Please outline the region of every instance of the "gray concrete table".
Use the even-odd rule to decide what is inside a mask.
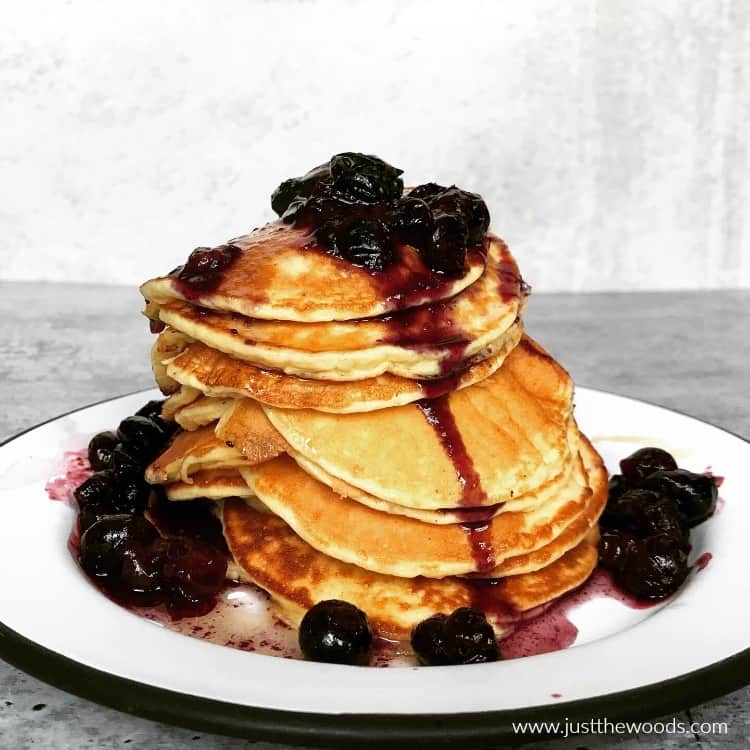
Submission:
[[[526,327],[570,370],[577,383],[648,400],[681,410],[750,438],[750,393],[747,386],[750,369],[750,291],[566,295],[532,295]],[[141,300],[135,289],[100,286],[0,283],[0,399],[0,434],[1,438],[78,406],[152,385],[147,352],[151,340],[140,312]],[[42,683],[0,662],[0,748],[146,748],[150,750],[183,750],[186,746],[226,750],[247,747],[249,741],[202,734],[146,721],[86,702]],[[544,743],[544,747],[567,748],[738,748],[750,745],[750,688],[686,711],[679,719],[728,723],[728,735],[715,736],[586,738]]]

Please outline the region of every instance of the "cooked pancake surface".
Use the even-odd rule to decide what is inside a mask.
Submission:
[[[419,577],[403,578],[379,574],[336,560],[317,551],[297,536],[281,519],[250,507],[242,499],[224,501],[222,515],[224,531],[230,551],[246,579],[265,589],[280,606],[291,623],[297,625],[306,611],[318,601],[335,598],[351,602],[367,613],[373,631],[377,636],[407,640],[414,626],[431,615],[474,604],[477,587],[483,584],[456,578],[437,580]],[[585,539],[557,561],[537,572],[505,578],[491,589],[495,606],[486,614],[499,634],[506,632],[509,611],[523,612],[546,603],[581,584],[593,570],[597,557],[595,543]]]
[[[174,300],[185,300],[209,309],[238,313],[253,318],[307,322],[346,320],[368,317],[451,297],[474,282],[482,274],[485,264],[484,252],[469,252],[463,275],[450,279],[427,269],[416,249],[401,245],[397,262],[385,272],[373,273],[320,250],[309,232],[275,222],[230,242],[242,251],[222,274],[216,287],[209,291],[186,290],[176,277],[169,276],[152,279],[142,285],[141,291],[146,300],[162,306]]]
[[[211,397],[248,397],[270,406],[292,409],[312,409],[333,413],[350,413],[372,411],[413,402],[444,387],[446,391],[465,388],[488,377],[501,366],[506,356],[517,346],[522,334],[521,322],[512,325],[504,336],[502,345],[495,354],[443,379],[423,382],[386,373],[375,377],[352,381],[337,381],[315,380],[263,369],[213,349],[201,343],[192,343],[167,363],[166,370],[170,377],[184,386],[194,388]]]
[[[267,416],[293,449],[328,474],[373,496],[400,505],[429,511],[447,507],[492,505],[512,499],[515,495],[530,492],[559,474],[569,451],[567,434],[572,403],[572,383],[568,374],[542,349],[526,337],[506,359],[502,367],[484,381],[439,399],[362,414],[327,414],[317,411],[280,409],[264,406]],[[455,453],[460,450],[473,476],[469,477],[457,470]]]
[[[503,513],[486,522],[486,531],[479,539],[473,531],[459,525],[431,525],[414,519],[382,512],[337,494],[305,472],[288,455],[251,468],[239,470],[264,506],[282,518],[309,544],[325,554],[368,570],[396,576],[411,577],[419,575],[437,578],[478,572],[489,577],[535,569],[547,564],[576,544],[596,522],[606,501],[607,483],[601,460],[585,438],[580,437],[577,471],[570,482],[560,487],[556,495],[540,506],[528,511]],[[522,557],[537,552],[531,559]],[[478,541],[483,547],[479,555]]]

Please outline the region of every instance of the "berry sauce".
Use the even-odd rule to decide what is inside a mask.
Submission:
[[[51,479],[46,483],[45,490],[50,500],[60,501],[75,507],[74,492],[77,487],[91,475],[92,471],[87,458],[87,449],[75,451],[65,451],[63,459],[63,474]]]
[[[708,565],[712,559],[713,555],[707,552],[700,555],[694,564],[696,570],[701,571],[705,569]]]
[[[588,580],[579,588],[571,592],[555,602],[525,613],[516,621],[510,634],[500,641],[500,652],[504,659],[537,655],[567,648],[576,642],[578,630],[568,616],[572,610],[587,602],[597,599],[606,598],[613,599],[632,609],[649,609],[661,603],[639,600],[624,592],[614,583],[610,574],[602,568],[597,568]],[[488,605],[486,593],[484,603]]]
[[[481,485],[481,480],[468,453],[451,411],[448,397],[444,396],[438,399],[428,400],[420,400],[415,403],[422,412],[426,420],[435,432],[445,452],[452,462],[459,482],[461,486],[461,497],[459,502],[460,506],[478,506],[486,499],[486,494]]]
[[[466,448],[451,411],[448,395],[432,400],[419,400],[416,404],[436,434],[446,454],[450,459],[461,487],[460,506],[474,508],[480,505],[487,497],[481,483],[481,479]],[[476,566],[477,572],[487,572],[495,566],[495,556],[492,544],[490,521],[474,519],[461,525],[466,534]]]

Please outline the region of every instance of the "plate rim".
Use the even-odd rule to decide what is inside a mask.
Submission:
[[[201,731],[295,745],[349,747],[355,739],[360,746],[401,746],[420,740],[444,741],[448,732],[453,743],[476,747],[519,740],[512,723],[582,721],[603,717],[613,721],[642,720],[679,711],[721,696],[750,684],[750,647],[705,667],[666,680],[600,696],[518,709],[450,714],[372,714],[362,713],[326,714],[253,707],[174,691],[123,677],[83,664],[32,641],[0,621],[0,659],[48,684],[95,703],[147,719]],[[83,410],[154,389],[145,388],[102,399],[70,410],[28,427],[0,441],[0,448],[40,427]],[[736,433],[678,409],[581,384],[587,390],[652,406],[689,418],[730,435],[750,446],[750,440]],[[552,736],[535,732],[531,740]]]

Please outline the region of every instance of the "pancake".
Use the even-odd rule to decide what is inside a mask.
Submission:
[[[243,456],[237,448],[228,445],[216,436],[214,425],[208,425],[191,432],[179,432],[165,450],[145,469],[145,480],[152,484],[167,484],[178,480],[189,484],[193,482],[192,475],[200,471],[212,469],[225,469],[252,465],[252,458]],[[253,459],[264,460],[277,456],[278,453],[270,445],[267,456],[254,456]]]
[[[388,372],[410,378],[434,377],[461,367],[462,363],[483,357],[497,348],[497,343],[519,316],[526,298],[522,296],[518,269],[507,248],[499,239],[493,238],[486,270],[479,280],[448,300],[380,317],[347,322],[301,323],[252,319],[237,314],[217,313],[182,302],[165,304],[158,313],[162,322],[213,348],[254,364],[305,377],[353,380]]]
[[[485,264],[484,251],[470,250],[462,275],[454,278],[432,272],[425,265],[416,249],[409,246],[399,246],[396,262],[384,272],[374,273],[324,252],[316,243],[311,233],[279,223],[272,223],[229,242],[242,250],[235,259],[215,280],[210,289],[192,287],[180,282],[176,276],[158,277],[141,285],[141,292],[148,302],[164,305],[175,300],[184,300],[208,309],[237,313],[252,318],[306,322],[349,320],[373,316],[451,297],[477,280],[483,272]]]
[[[250,507],[242,499],[224,501],[222,515],[225,538],[244,579],[265,589],[277,604],[290,624],[297,626],[306,611],[317,602],[333,598],[350,602],[366,612],[375,636],[407,641],[414,626],[431,615],[473,605],[483,609],[499,636],[507,632],[512,615],[540,607],[583,583],[596,565],[597,554],[594,540],[585,539],[555,562],[537,572],[504,578],[488,588],[484,583],[455,578],[436,580],[425,578],[403,578],[379,574],[336,560],[317,551],[297,536],[281,519]]]
[[[177,409],[174,414],[173,419],[183,430],[192,431],[219,420],[227,410],[233,406],[235,399],[227,398],[210,398],[200,395],[197,399]]]
[[[179,384],[168,375],[164,363],[175,356],[184,349],[189,340],[185,334],[172,329],[165,329],[156,339],[151,350],[151,359],[152,369],[156,383],[164,395],[170,395],[179,389]]]
[[[581,435],[575,476],[554,497],[530,511],[503,513],[486,522],[484,528],[426,524],[411,518],[384,513],[337,494],[302,470],[288,455],[240,472],[256,495],[269,510],[284,519],[295,532],[311,546],[329,556],[371,571],[402,577],[426,576],[435,578],[476,573],[489,577],[544,567],[576,544],[596,522],[603,509],[607,495],[607,476],[600,458],[585,438]],[[563,534],[575,522],[577,533]],[[539,553],[529,559],[514,559],[535,552]]]
[[[253,464],[269,460],[285,452],[288,446],[286,442],[271,424],[258,403],[249,399],[237,399],[232,402],[230,407],[216,425],[215,432],[217,438],[239,451],[243,457]]]
[[[314,380],[262,369],[196,342],[189,345],[166,364],[166,371],[174,380],[212,397],[248,397],[270,406],[294,409],[309,409],[342,414],[371,411],[407,404],[442,390],[459,390],[486,379],[501,366],[505,358],[518,344],[522,335],[522,324],[518,322],[511,326],[505,334],[502,346],[495,354],[443,379],[426,382],[405,378],[387,373],[371,378],[349,382]]]
[[[176,390],[162,403],[161,416],[164,420],[174,421],[177,414],[185,407],[200,399],[202,395],[198,389],[193,388],[176,383]]]
[[[230,333],[237,328],[224,328],[233,321],[224,320],[218,321],[215,313],[202,314],[200,310],[187,306],[179,308],[170,306],[162,309],[162,319],[172,327],[183,331],[189,336],[238,359],[243,359],[261,367],[305,378],[335,381],[356,381],[388,373],[411,379],[434,379],[464,369],[471,364],[490,357],[507,346],[509,328],[494,338],[487,336],[476,340],[458,339],[449,344],[437,346],[419,343],[401,346],[385,345],[362,350],[313,352],[263,344]]]
[[[447,507],[494,505],[535,490],[559,474],[569,454],[567,431],[572,405],[572,382],[566,371],[536,343],[525,337],[506,359],[502,367],[484,381],[437,399],[363,414],[328,414],[308,409],[294,410],[263,406],[268,418],[293,449],[330,475],[373,496],[398,505],[432,511]]]
[[[576,461],[568,460],[559,474],[533,492],[521,495],[517,495],[505,502],[490,506],[446,508],[435,510],[424,510],[397,505],[368,494],[328,474],[317,465],[309,461],[292,449],[287,449],[289,454],[305,472],[329,487],[337,494],[357,501],[371,508],[390,514],[401,515],[424,522],[438,525],[484,521],[505,512],[524,511],[543,504],[559,493],[561,487],[565,487],[571,480],[571,476],[576,468]]]
[[[168,499],[176,501],[204,498],[216,500],[231,497],[252,497],[253,494],[242,477],[237,471],[221,469],[199,471],[191,476],[191,483],[176,481],[165,486],[165,491]]]

